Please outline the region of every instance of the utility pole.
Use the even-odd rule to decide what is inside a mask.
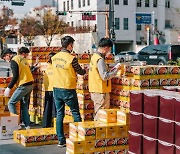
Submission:
[[[115,24],[114,23],[114,0],[109,0],[109,32],[110,34],[109,35],[113,42],[113,48],[112,51],[114,55],[115,53],[115,42],[116,38],[114,28]]]
[[[109,38],[109,27],[108,23],[109,25],[108,19],[109,21],[109,12],[107,8],[106,7],[105,18],[105,24],[106,22],[105,26],[106,24],[105,30],[106,28],[106,33],[105,37],[108,38]]]

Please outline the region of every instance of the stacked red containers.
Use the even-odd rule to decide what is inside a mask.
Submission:
[[[131,91],[130,106],[130,122],[129,143],[129,147],[130,153],[156,154],[180,154],[180,96],[178,92],[162,90],[145,90],[140,92],[141,98],[137,91]],[[136,142],[136,146],[133,145],[133,142]]]
[[[176,98],[175,101],[175,140],[176,154],[180,154],[180,97],[178,98]]]
[[[174,128],[174,120],[175,112],[174,108],[175,100],[172,96],[173,96],[174,92],[168,91],[166,92],[165,90],[165,92],[160,94],[160,115],[159,120],[158,141],[158,152],[161,153],[167,154],[170,153],[174,153],[174,145],[173,147],[174,141],[174,133],[175,135]]]
[[[139,91],[134,91],[130,92],[130,124],[129,141],[129,145],[132,145],[129,148],[130,153],[142,154],[142,145],[143,139],[142,141],[143,125],[143,91],[141,90],[137,90]]]

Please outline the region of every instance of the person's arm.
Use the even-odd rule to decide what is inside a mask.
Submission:
[[[80,75],[84,75],[86,72],[86,70],[82,69],[82,68],[78,62],[77,58],[74,58],[72,62],[72,67],[74,68],[75,72],[76,72]]]
[[[13,87],[16,83],[18,79],[19,75],[19,68],[17,63],[13,60],[11,60],[11,62],[10,66],[12,71],[12,75],[13,75],[12,79],[8,86],[8,88],[11,88],[9,89],[13,88]]]
[[[100,76],[104,82],[105,81],[108,80],[115,76],[117,73],[118,69],[116,69],[113,71],[112,72],[108,71],[108,69],[106,67],[105,61],[102,57],[101,59],[99,59],[97,64],[98,68],[98,73],[99,71]]]

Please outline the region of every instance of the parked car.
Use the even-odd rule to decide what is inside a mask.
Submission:
[[[171,61],[176,61],[179,57],[180,59],[180,45],[173,45],[169,44],[165,44],[163,45],[152,45],[144,47],[143,49],[138,52],[137,57],[139,61],[146,61],[147,64],[156,65],[163,65],[167,64],[168,61],[173,60]]]
[[[121,51],[121,52],[114,56],[115,61],[118,62],[123,62],[137,60],[137,54],[135,52],[131,51]]]

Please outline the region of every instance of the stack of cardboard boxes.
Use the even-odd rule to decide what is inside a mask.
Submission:
[[[123,153],[127,153],[128,149],[128,126],[129,128],[127,121],[125,120],[129,118],[127,113],[120,110],[112,109],[101,109],[99,113],[99,116],[98,121],[81,122],[71,123],[70,122],[69,131],[69,137],[66,141],[67,148],[66,149],[66,153],[73,154],[94,153],[119,153],[119,152]]]
[[[13,138],[13,131],[17,129],[18,129],[19,120],[19,116],[15,115],[12,115],[9,113],[8,106],[9,97],[5,97],[4,94],[5,88],[7,87],[11,80],[11,77],[1,77],[0,80],[0,139],[8,139]],[[21,115],[20,114],[20,103],[17,103],[16,106],[17,114]],[[14,89],[14,87],[11,91],[11,95],[13,93]]]
[[[112,80],[111,104],[111,106],[118,107],[129,108],[130,106],[129,101],[130,103],[130,90],[154,89],[163,89],[163,86],[176,86],[180,85],[180,75],[179,77],[180,71],[180,67],[178,66],[153,66],[149,65],[145,66],[128,66],[128,65],[124,68],[126,68],[125,73],[125,75],[119,74],[114,78]]]

